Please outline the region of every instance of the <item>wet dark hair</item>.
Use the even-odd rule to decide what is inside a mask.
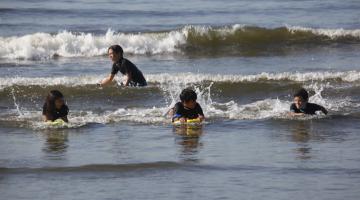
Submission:
[[[187,88],[183,90],[182,91],[180,95],[180,98],[181,102],[186,102],[191,100],[196,101],[197,97],[197,95],[194,90],[190,89],[191,88]]]
[[[51,90],[46,98],[46,109],[45,114],[48,119],[53,120],[54,113],[56,112],[55,102],[57,99],[61,99],[65,97],[63,95],[60,91],[56,90]]]
[[[301,97],[304,101],[308,101],[309,96],[308,98],[308,92],[303,88],[301,88],[301,89],[297,91],[294,95],[294,97]]]
[[[114,51],[112,52],[114,52],[121,55],[122,57],[123,55],[123,50],[121,46],[119,45],[113,45],[109,47],[108,50],[109,52],[110,49]]]

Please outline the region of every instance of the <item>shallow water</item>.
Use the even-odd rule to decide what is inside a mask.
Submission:
[[[360,100],[359,96],[360,78],[360,21],[358,1],[228,1],[224,2],[208,1],[177,2],[167,1],[156,2],[140,1],[27,1],[16,2],[4,0],[0,5],[0,199],[265,199],[359,199],[360,170],[359,143]],[[100,87],[95,84],[110,72],[111,64],[105,54],[108,45],[119,42],[124,48],[126,56],[142,70],[150,86],[143,88],[124,88],[119,85],[122,78],[118,75],[114,84],[107,87]],[[203,107],[207,120],[204,126],[190,129],[172,126],[164,114],[177,102],[180,90],[191,86],[198,92],[198,101]],[[46,93],[52,89],[61,89],[70,108],[69,125],[51,128],[41,121],[41,109]],[[310,116],[301,118],[292,118],[287,115],[294,91],[304,86],[310,93],[310,101],[323,105],[329,110],[329,115]]]

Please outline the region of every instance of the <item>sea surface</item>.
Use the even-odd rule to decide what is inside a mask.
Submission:
[[[332,200],[360,200],[360,0],[328,0],[324,1],[306,0],[195,0],[191,1],[147,0],[119,1],[107,0],[0,0],[0,200],[34,199],[75,200],[124,199],[186,199],[207,200],[211,199]],[[112,85],[101,87],[96,84],[111,72],[111,62],[107,55],[107,48],[113,44],[121,44],[127,57],[144,73],[149,85],[143,88],[126,88],[121,86],[122,77],[119,73]],[[187,87],[194,88],[207,119],[201,127],[174,127],[166,115],[167,111],[178,101],[181,90]],[[41,121],[41,109],[47,94],[52,88],[62,91],[70,109],[69,124],[59,127],[51,127]],[[294,118],[287,115],[294,93],[303,86],[310,92],[310,101],[324,106],[330,114]]]

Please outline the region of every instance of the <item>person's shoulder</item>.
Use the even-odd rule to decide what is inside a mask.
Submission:
[[[112,69],[113,71],[119,68],[120,66],[120,64],[116,62],[117,63],[113,63],[112,65]]]
[[[127,63],[133,64],[129,59],[125,58],[123,58],[122,61],[123,62],[127,64],[129,64]]]
[[[183,106],[182,102],[177,102],[174,106],[175,108],[182,107],[183,107]]]
[[[67,112],[69,111],[69,107],[68,106],[64,104],[61,109],[62,111]]]
[[[196,101],[196,106],[197,108],[201,108],[201,105],[197,102]]]
[[[123,63],[127,66],[131,66],[136,67],[135,64],[128,59],[127,58],[123,58]]]
[[[182,103],[181,102],[177,102],[174,106],[173,108],[174,108],[175,113],[182,112],[184,109],[184,107]]]
[[[42,112],[44,116],[46,113],[47,108],[47,104],[46,101],[43,105],[42,109],[43,111]]]
[[[44,111],[48,109],[48,106],[46,102],[43,104],[43,109]]]

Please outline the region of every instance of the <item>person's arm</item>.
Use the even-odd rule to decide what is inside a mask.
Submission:
[[[174,108],[170,108],[165,115],[168,115],[166,116],[172,117],[174,114]]]
[[[129,86],[129,84],[132,79],[132,75],[130,71],[129,70],[126,74],[126,80],[124,85],[127,86]]]
[[[65,116],[61,118],[63,121],[68,123],[69,122],[67,116]]]
[[[43,106],[42,114],[42,118],[44,122],[46,122],[50,119],[47,118],[46,111],[47,107],[46,102]]]
[[[185,123],[187,120],[187,118],[181,117],[178,119],[181,123]]]
[[[61,110],[61,115],[60,119],[61,119],[65,122],[69,122],[68,119],[67,114],[68,116],[69,110],[69,109],[67,105],[63,105],[62,109]]]
[[[174,116],[172,118],[172,122],[176,121],[177,120],[178,120],[183,123],[186,122],[187,119],[184,117],[183,117],[179,114],[174,114]]]
[[[326,115],[328,114],[328,111],[322,106],[318,105],[317,111],[318,110],[322,112]]]
[[[42,115],[42,118],[44,122],[47,122],[48,120],[46,116],[47,115]]]
[[[298,116],[303,116],[306,114],[302,113],[296,113],[296,109],[297,109],[295,104],[291,104],[290,108],[290,112],[288,114],[293,117]]]
[[[326,116],[328,113],[328,112],[323,106],[321,110]]]
[[[198,104],[197,103],[198,107],[198,118],[201,122],[206,119],[205,118],[205,117],[202,109],[200,105]]]
[[[289,112],[289,115],[294,117],[297,116],[303,116],[306,114],[302,113]]]
[[[205,116],[201,115],[198,116],[198,117],[201,122],[205,120]]]
[[[183,117],[179,111],[180,111],[180,106],[177,102],[177,105],[176,103],[173,109],[173,113],[172,122],[175,122],[173,121],[178,120],[182,123],[186,122],[186,118]]]
[[[115,74],[110,74],[109,76],[105,78],[100,82],[100,86],[103,86],[111,82],[112,82],[113,78],[114,80]]]

